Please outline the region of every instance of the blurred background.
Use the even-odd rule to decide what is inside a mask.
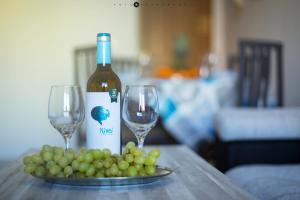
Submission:
[[[44,144],[63,146],[63,141],[60,135],[50,124],[47,117],[48,99],[51,85],[68,84],[80,84],[84,92],[87,79],[95,68],[96,33],[109,31],[112,35],[112,46],[113,68],[119,76],[123,84],[141,83],[157,85],[160,96],[160,106],[161,118],[156,128],[150,133],[146,143],[157,144],[172,144],[183,143],[200,153],[202,141],[214,142],[215,138],[214,118],[220,108],[237,106],[240,79],[240,41],[265,41],[281,45],[282,49],[281,63],[283,67],[269,73],[267,99],[266,105],[259,100],[256,107],[300,106],[299,78],[300,74],[300,34],[300,1],[296,0],[138,0],[62,0],[43,1],[37,0],[0,0],[0,131],[0,161],[9,161],[15,159],[30,148],[38,148]],[[73,137],[72,146],[84,145],[84,127]],[[134,138],[124,126],[123,140],[127,141]],[[282,80],[282,88],[277,82]]]

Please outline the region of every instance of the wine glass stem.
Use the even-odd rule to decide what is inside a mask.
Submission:
[[[64,135],[63,138],[64,138],[65,146],[65,151],[69,149],[70,143],[70,137],[69,137],[66,135]]]
[[[143,149],[143,145],[144,143],[145,137],[137,137],[138,144],[138,148],[141,149]]]

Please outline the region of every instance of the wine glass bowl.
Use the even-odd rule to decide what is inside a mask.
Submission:
[[[64,139],[65,145],[65,149],[69,149],[69,141],[80,125],[84,118],[84,109],[82,96],[81,92],[80,87],[75,85],[69,86],[52,86],[51,88],[48,105],[48,117],[52,126],[60,132]]]
[[[159,113],[158,96],[155,87],[151,85],[140,85],[142,86],[134,85],[126,86],[123,104],[123,108],[122,117],[127,127],[133,132],[137,139],[139,148],[143,148],[143,144],[146,136],[149,132],[155,125],[158,119]]]

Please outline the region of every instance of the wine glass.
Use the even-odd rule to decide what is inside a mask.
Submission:
[[[142,86],[134,85],[126,86],[123,104],[123,108],[122,117],[127,127],[133,132],[137,139],[138,143],[138,147],[142,150],[144,142],[146,136],[149,132],[155,125],[157,121],[159,114],[159,106],[157,93],[155,87],[150,85],[140,85]]]
[[[80,87],[75,85],[67,86],[52,86],[51,88],[48,105],[48,117],[52,126],[60,132],[64,139],[65,146],[65,150],[69,149],[70,144],[69,143],[72,136],[76,131],[80,124],[84,118],[84,110],[83,101],[81,93]]]

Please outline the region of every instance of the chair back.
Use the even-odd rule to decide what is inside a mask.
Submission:
[[[241,40],[239,44],[240,74],[239,78],[238,91],[238,105],[244,107],[261,107],[276,106],[280,107],[283,106],[283,55],[282,51],[283,47],[280,42],[259,41],[253,40]],[[276,94],[270,93],[270,89],[271,75],[273,75],[276,77],[272,77],[276,80],[273,85],[275,84]],[[270,100],[270,95],[273,95],[273,100]]]
[[[75,82],[80,85],[83,92],[85,93],[86,89],[86,85],[89,77],[95,72],[97,66],[96,61],[96,46],[91,46],[89,47],[79,48],[75,49],[74,54],[74,61],[75,73],[74,71],[75,78]],[[114,72],[118,75],[122,82],[122,85],[130,84],[131,80],[133,82],[142,76],[143,70],[143,66],[139,62],[139,60],[135,58],[125,57],[112,57],[112,68]]]

